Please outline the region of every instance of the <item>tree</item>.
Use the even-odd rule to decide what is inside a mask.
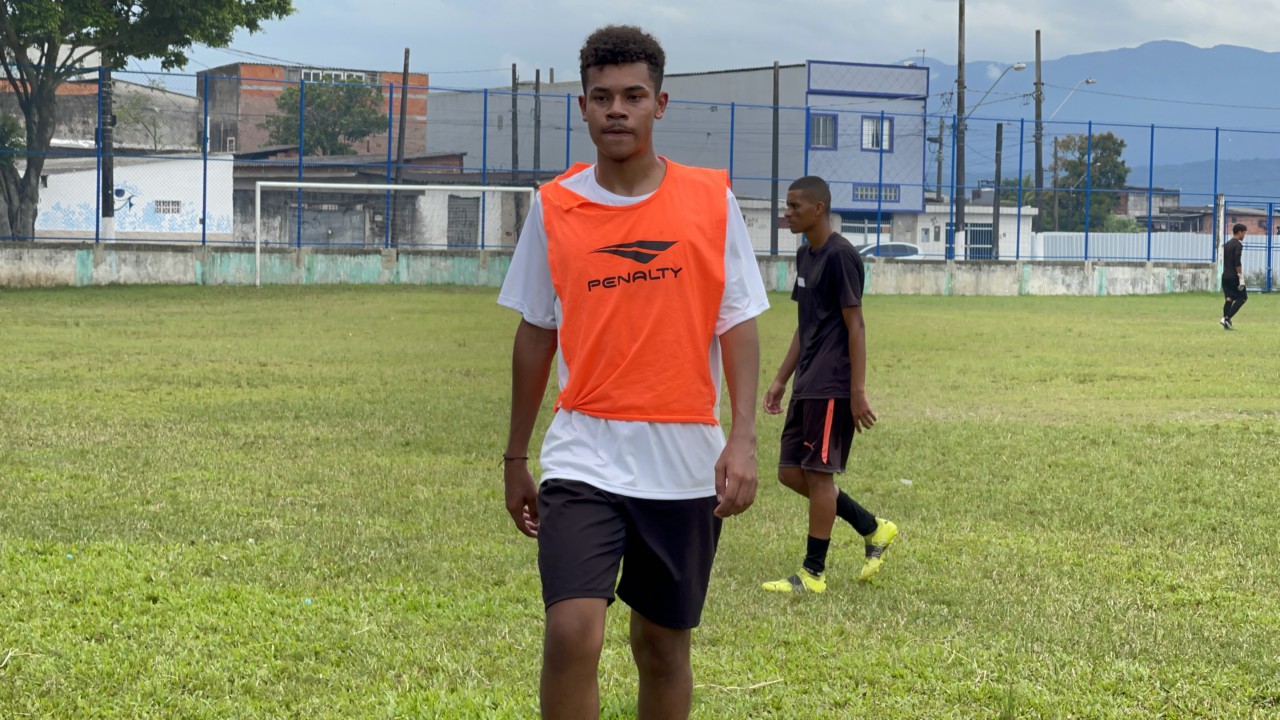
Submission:
[[[165,70],[183,66],[193,42],[219,48],[228,45],[237,29],[259,30],[263,21],[286,16],[293,11],[291,0],[69,0],[4,0],[0,5],[0,50],[5,78],[21,109],[27,157],[22,175],[0,172],[0,238],[33,238],[41,177],[55,127],[57,89],[70,78],[83,72],[81,65],[96,52],[105,68],[121,68],[129,58],[158,59]]]
[[[1118,192],[1126,185],[1129,169],[1121,157],[1127,143],[1109,132],[1092,136],[1092,164],[1089,157],[1089,138],[1085,135],[1067,135],[1055,141],[1057,160],[1050,165],[1055,174],[1055,190],[1053,200],[1055,229],[1066,231],[1083,231],[1085,227],[1086,195],[1090,196],[1088,212],[1090,231],[1101,230],[1118,203]]]
[[[1145,232],[1146,226],[1138,222],[1135,218],[1123,215],[1109,215],[1105,220],[1102,228],[1104,232],[1113,233],[1130,233]]]
[[[380,88],[347,82],[305,84],[305,118],[303,155],[350,155],[356,153],[350,143],[364,139],[386,127],[387,121],[381,110],[384,104]],[[299,86],[285,87],[275,103],[280,114],[267,117],[258,127],[269,132],[268,142],[277,145],[290,145],[298,143],[300,94]]]
[[[1019,203],[1018,179],[1002,179],[1002,187],[1000,191],[1000,201],[1002,206],[1011,207],[1017,207]],[[1038,194],[1035,188],[1034,183],[1030,175],[1025,175],[1022,181],[1021,203],[1024,207],[1037,205],[1038,199]]]
[[[120,140],[122,130],[131,130],[132,134],[146,141],[154,152],[160,149],[166,136],[163,112],[158,105],[158,96],[167,90],[161,78],[148,78],[146,85],[149,90],[132,92],[126,95],[121,93],[115,94],[113,108],[117,117],[116,138]]]

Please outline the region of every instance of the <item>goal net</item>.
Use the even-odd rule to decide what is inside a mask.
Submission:
[[[255,283],[260,284],[261,253],[264,248],[297,247],[475,250],[513,248],[534,200],[534,188],[489,186],[332,183],[296,181],[260,181],[255,184],[254,205]]]

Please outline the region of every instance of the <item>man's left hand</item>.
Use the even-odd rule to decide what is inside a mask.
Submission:
[[[758,481],[755,451],[755,437],[736,436],[731,432],[728,441],[715,466],[716,478],[716,497],[719,502],[714,512],[717,517],[725,518],[742,513],[750,507],[755,499]]]

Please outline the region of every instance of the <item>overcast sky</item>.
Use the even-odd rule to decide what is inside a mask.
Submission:
[[[888,63],[923,54],[954,64],[956,59],[958,0],[550,0],[294,0],[295,15],[269,24],[258,35],[238,34],[231,49],[306,65],[363,69],[398,69],[403,61],[403,48],[410,48],[412,70],[432,73],[433,86],[482,87],[509,82],[511,63],[518,63],[521,79],[532,79],[534,68],[556,68],[559,79],[574,76],[579,45],[592,28],[611,23],[637,23],[660,38],[668,54],[668,72],[686,72],[798,62],[809,59]],[[1269,0],[967,0],[967,58],[1009,63],[1034,59],[1034,30],[1042,29],[1045,60],[1092,51],[1136,46],[1152,40],[1178,40],[1204,47],[1227,43],[1269,51],[1280,51],[1280,2]],[[196,48],[187,72],[256,58],[208,48]],[[134,63],[134,68],[152,70],[155,64]]]

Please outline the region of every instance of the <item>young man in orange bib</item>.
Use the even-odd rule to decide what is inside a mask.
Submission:
[[[652,144],[653,124],[664,115],[669,97],[661,90],[665,56],[657,40],[634,26],[609,26],[590,35],[580,52],[583,93],[578,102],[598,154],[594,165],[578,165],[541,189],[520,236],[498,303],[521,312],[513,353],[511,424],[504,460],[505,504],[518,529],[536,540],[546,617],[540,699],[544,718],[596,718],[600,710],[597,671],[604,636],[606,609],[616,595],[631,607],[630,643],[639,678],[639,718],[687,718],[692,701],[691,631],[699,622],[723,519],[747,510],[756,495],[755,416],[760,347],[754,319],[769,307],[750,240],[725,172],[683,166],[658,156]],[[536,486],[527,465],[530,439],[556,351],[560,392],[540,453],[543,480]],[[717,420],[722,365],[730,398],[732,423],[727,442]]]
[[[862,296],[865,273],[861,256],[845,238],[832,230],[830,222],[831,193],[825,179],[810,175],[794,181],[788,191],[785,217],[793,233],[803,233],[805,241],[797,251],[797,278],[791,296],[798,304],[798,327],[776,376],[764,397],[765,412],[780,414],[787,383],[794,373],[793,391],[783,428],[778,474],[780,482],[808,499],[809,523],[806,554],[800,570],[785,579],[763,583],[764,590],[780,592],[825,592],[825,564],[836,517],[846,520],[865,540],[865,558],[859,579],[867,581],[881,568],[885,551],[897,535],[896,525],[871,514],[835,485],[834,474],[844,472],[854,434],[871,428],[877,419],[867,397],[865,382],[866,351]]]

